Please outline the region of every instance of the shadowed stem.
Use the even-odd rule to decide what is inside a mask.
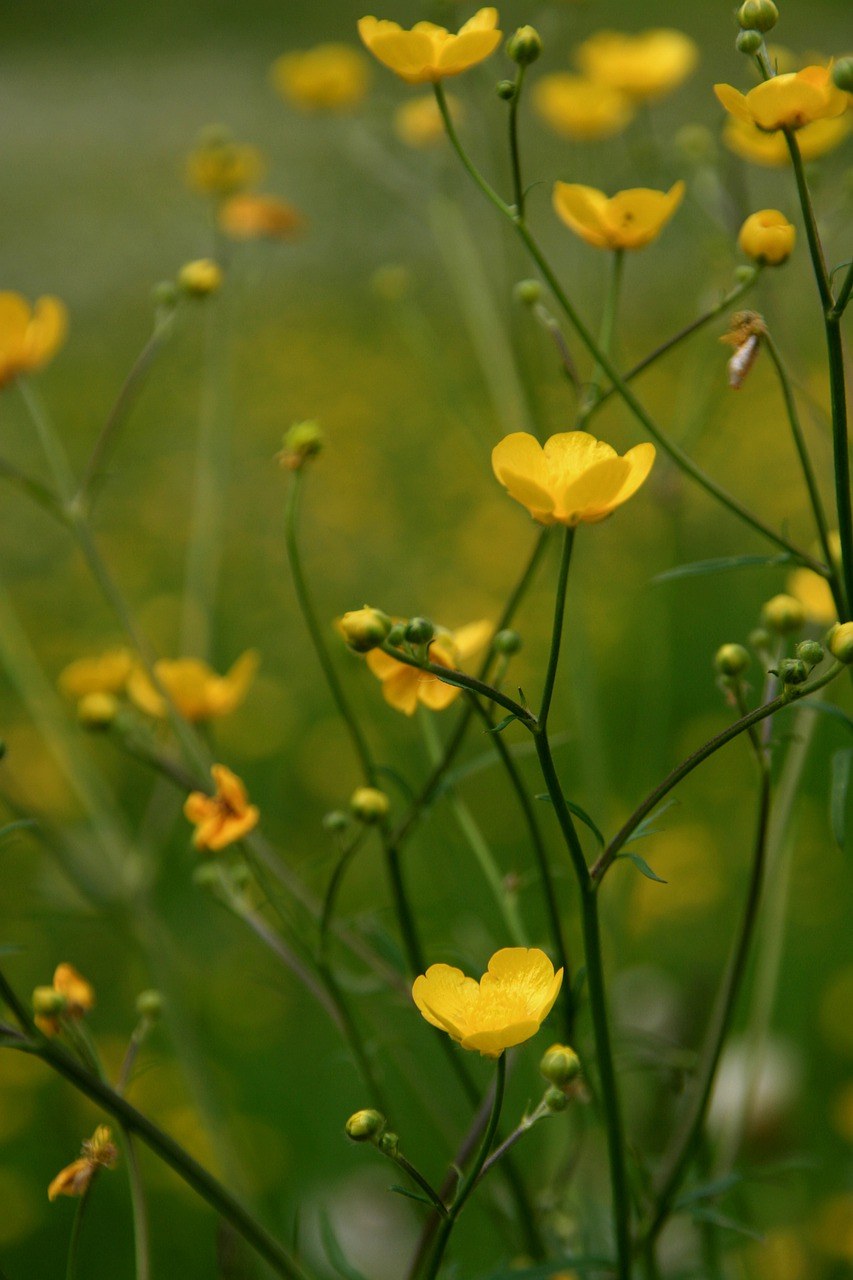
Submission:
[[[77,1280],[79,1273],[78,1263],[80,1239],[84,1220],[93,1188],[98,1176],[98,1170],[95,1170],[88,1184],[80,1197],[76,1206],[69,1242],[65,1275],[65,1280]]]
[[[519,217],[524,217],[525,207],[525,195],[522,178],[518,130],[518,115],[526,69],[525,65],[519,65],[516,74],[513,93],[509,103],[509,143],[515,208]]]

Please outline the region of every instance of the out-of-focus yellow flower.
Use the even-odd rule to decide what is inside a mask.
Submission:
[[[762,1240],[751,1243],[746,1250],[750,1276],[754,1275],[757,1280],[808,1280],[813,1273],[808,1255],[803,1245],[801,1234],[786,1230],[775,1230],[768,1233]]]
[[[837,621],[837,612],[828,581],[821,575],[806,568],[799,568],[792,571],[786,582],[786,591],[801,604],[809,621],[821,626],[827,626]]]
[[[432,710],[443,710],[459,696],[460,689],[442,681],[437,677],[400,662],[379,648],[366,653],[366,663],[381,682],[383,697],[391,706],[407,715],[414,714],[419,703]],[[493,632],[492,624],[483,619],[451,632],[438,628],[428,650],[429,662],[452,670],[484,648],[490,640]]]
[[[636,492],[648,476],[655,458],[655,447],[649,443],[637,444],[621,458],[611,446],[580,430],[553,435],[543,446],[528,433],[511,433],[492,450],[493,472],[511,496],[528,510],[535,520],[546,525],[558,523],[570,526],[601,521]]]
[[[219,226],[231,239],[242,240],[264,239],[287,240],[295,238],[305,227],[305,218],[293,205],[275,196],[245,193],[233,196],[222,205],[219,212]]]
[[[253,680],[259,664],[258,654],[251,649],[240,656],[225,675],[219,675],[204,662],[196,658],[160,659],[154,665],[154,673],[181,715],[189,721],[198,722],[230,714],[242,703]],[[168,713],[167,703],[142,667],[135,666],[128,679],[127,691],[131,699],[141,710],[154,717],[165,718]]]
[[[394,114],[393,123],[395,132],[402,141],[415,148],[428,148],[442,141],[445,136],[445,128],[443,119],[433,95],[429,94],[410,99],[398,106]],[[462,117],[462,108],[458,100],[448,95],[446,100],[453,122],[458,124]]]
[[[814,1244],[828,1257],[853,1263],[853,1192],[845,1192],[826,1201],[818,1214],[813,1233]]]
[[[307,50],[284,54],[274,62],[271,73],[274,86],[284,99],[303,111],[346,111],[355,107],[364,99],[369,85],[370,73],[366,58],[357,50],[341,43],[324,43]]]
[[[198,259],[186,263],[181,267],[178,277],[178,284],[186,293],[194,297],[205,297],[218,291],[222,284],[223,274],[221,267],[212,259]]]
[[[495,1059],[507,1049],[523,1042],[535,1035],[556,1001],[563,978],[563,969],[556,972],[546,954],[537,948],[512,947],[499,950],[490,958],[487,971],[478,982],[457,968],[443,964],[433,965],[413,983],[412,996],[423,1017],[431,1024],[444,1030],[463,1047]]]
[[[767,209],[751,214],[744,222],[738,235],[738,244],[742,252],[760,264],[773,266],[782,264],[791,256],[796,240],[796,229],[779,210]]]
[[[188,185],[198,193],[218,198],[226,198],[251,186],[259,180],[266,168],[266,161],[259,149],[248,144],[237,143],[222,130],[210,130],[187,159],[186,174]]]
[[[681,31],[665,28],[647,30],[633,35],[608,30],[597,32],[575,50],[575,59],[583,72],[589,77],[629,95],[636,100],[647,100],[661,97],[681,84],[693,70],[698,60],[698,49],[693,40]]]
[[[480,9],[455,35],[443,27],[422,20],[408,31],[395,22],[368,16],[359,21],[358,30],[364,44],[377,59],[410,84],[433,83],[465,71],[488,57],[497,47],[503,35],[497,28],[498,12],[494,7]]]
[[[67,311],[63,302],[56,297],[46,296],[38,299],[32,307],[21,295],[13,292],[0,292],[0,388],[6,385],[17,377],[37,370],[46,365],[63,343],[67,332]]]
[[[553,206],[560,219],[587,243],[594,247],[606,249],[634,250],[644,247],[655,240],[677,209],[684,195],[685,183],[678,180],[668,192],[640,188],[624,190],[609,198],[601,191],[584,185],[556,182],[553,191]]]
[[[745,160],[768,167],[781,167],[790,164],[790,155],[784,135],[779,132],[767,133],[752,123],[733,116],[728,116],[723,131],[723,141],[730,150]],[[817,159],[836,148],[849,135],[851,128],[849,113],[838,117],[817,120],[799,130],[797,140],[803,159],[808,162]]]
[[[192,844],[199,850],[216,852],[240,840],[255,827],[259,819],[259,810],[255,805],[249,804],[246,789],[241,779],[224,765],[214,764],[210,770],[217,789],[213,797],[202,792],[190,792],[184,806],[185,817],[196,826]]]
[[[57,683],[62,694],[70,698],[79,699],[87,695],[100,693],[117,694],[123,692],[135,663],[130,650],[120,647],[106,651],[98,656],[78,659],[67,665],[59,675]]]
[[[108,1125],[98,1125],[92,1138],[83,1143],[81,1157],[62,1170],[51,1182],[48,1189],[48,1198],[51,1202],[61,1196],[79,1197],[85,1195],[98,1169],[115,1167],[118,1157],[118,1151],[112,1140],[112,1134]]]
[[[634,114],[633,104],[625,93],[608,85],[582,76],[565,73],[555,73],[541,77],[533,87],[532,104],[539,115],[559,136],[582,141],[592,141],[615,135],[629,123]]]
[[[766,131],[775,131],[785,128],[797,130],[815,121],[840,116],[847,110],[847,96],[833,84],[830,66],[809,66],[797,72],[778,75],[756,86],[744,95],[728,83],[714,85],[715,94],[728,113],[736,118]]]
[[[34,1021],[45,1036],[57,1035],[61,1029],[60,1016],[79,1021],[95,1005],[94,987],[69,963],[60,963],[55,970],[51,987],[37,987],[32,998],[35,1012]],[[51,1012],[39,1012],[50,1008]]]

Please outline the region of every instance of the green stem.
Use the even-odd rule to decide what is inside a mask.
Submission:
[[[135,1280],[150,1280],[150,1249],[147,1208],[137,1153],[132,1137],[125,1132],[124,1148],[132,1210],[134,1237]]]
[[[460,142],[449,110],[442,82],[438,80],[433,86],[436,99],[448,136],[463,166],[474,183],[488,200],[503,214],[514,220],[516,215],[512,207],[504,201],[483,177],[472,163]]]
[[[528,729],[533,729],[538,720],[527,708],[478,678],[453,669],[436,664],[426,659],[420,659],[402,649],[383,643],[381,650],[401,663],[434,675],[445,683],[481,696],[510,712]]]
[[[18,387],[22,398],[36,429],[40,444],[50,469],[55,488],[63,504],[68,504],[75,489],[75,479],[63,441],[55,429],[39,393],[33,384],[21,377],[18,381]]]
[[[609,359],[612,355],[624,263],[624,250],[617,249],[612,252],[610,281],[606,296],[598,343],[601,352]],[[604,372],[601,363],[597,360],[590,382],[587,386],[576,424],[577,429],[583,429],[601,398],[601,383]]]
[[[793,169],[805,227],[810,256],[822,307],[825,313],[830,311],[834,303],[830,282],[814,209],[806,178],[802,157],[797,139],[793,131],[787,128],[783,130]]]
[[[556,593],[551,642],[538,720],[538,728],[544,732],[547,726],[557,673],[562,637],[568,579],[571,563],[575,532],[574,528],[567,526],[564,531],[563,541]]]
[[[853,288],[853,263],[851,263],[844,279],[833,308],[833,314],[839,317],[843,314],[849,302]]]
[[[0,476],[16,486],[40,506],[46,510],[64,524],[68,523],[63,506],[54,492],[45,485],[29,476],[22,471],[13,464],[4,459],[0,459]]]
[[[319,955],[324,959],[328,950],[328,935],[338,895],[343,879],[344,874],[355,855],[364,842],[367,828],[362,827],[358,834],[343,850],[333,870],[321,907],[319,922]]]
[[[514,85],[514,92],[509,104],[509,141],[515,209],[519,217],[523,218],[525,211],[525,196],[522,178],[518,130],[518,114],[526,68],[521,64],[517,70]]]
[[[83,1223],[89,1203],[89,1198],[97,1175],[96,1170],[77,1204],[70,1234],[66,1268],[66,1280],[76,1280],[79,1274],[78,1261],[80,1241]]]
[[[448,1213],[447,1208],[439,1195],[415,1166],[399,1151],[394,1154],[388,1154],[388,1158],[392,1160],[426,1195],[434,1207],[442,1217],[446,1217]]]

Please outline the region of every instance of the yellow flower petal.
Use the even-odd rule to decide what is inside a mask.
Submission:
[[[673,90],[692,72],[698,60],[698,50],[694,41],[683,32],[668,28],[650,29],[633,35],[612,31],[600,31],[581,44],[575,52],[576,61],[587,76],[630,95],[638,101],[655,99]]]
[[[625,249],[638,249],[652,242],[673,215],[683,199],[685,185],[683,181],[679,181],[666,193],[643,188],[630,189],[619,192],[608,201],[606,218],[611,247]]]
[[[426,1020],[433,1025],[446,1030],[455,1030],[465,1023],[473,1010],[479,997],[479,984],[457,968],[444,964],[435,964],[428,968],[425,975],[419,976],[413,984],[412,993],[414,1001]]]
[[[760,129],[753,123],[729,117],[724,125],[723,140],[728,149],[750,162],[771,167],[781,167],[791,164],[790,154],[785,137],[781,132],[769,133]],[[852,127],[850,113],[842,116],[817,120],[798,130],[797,139],[802,158],[806,161],[817,159],[840,145],[848,136]]]
[[[714,85],[714,92],[727,111],[740,120],[752,123],[762,129],[772,131],[786,128],[798,130],[817,120],[842,116],[847,108],[847,96],[833,84],[830,67],[810,66],[799,71],[777,75],[757,86],[744,95],[727,85]]]
[[[307,50],[282,55],[273,65],[272,78],[274,86],[287,101],[304,111],[345,111],[357,106],[363,99],[369,86],[369,68],[363,55],[348,45],[336,43],[326,43]]]
[[[464,661],[476,655],[488,645],[494,633],[494,625],[487,620],[480,620],[454,630],[452,634],[453,641],[459,661]]]
[[[610,243],[605,227],[605,218],[608,200],[604,193],[596,189],[580,184],[570,184],[557,181],[552,192],[554,209],[563,222],[590,245],[601,248],[609,247]]]
[[[540,116],[558,135],[581,141],[592,141],[612,136],[622,130],[634,116],[634,108],[628,96],[618,90],[584,77],[565,73],[554,73],[540,78],[533,86],[532,99],[534,108]]]
[[[435,82],[448,76],[458,74],[488,57],[500,43],[501,33],[496,30],[497,10],[484,7],[455,34],[431,22],[420,22],[407,31],[394,22],[367,17],[359,21],[358,30],[364,44],[377,59],[407,82],[413,84]]]

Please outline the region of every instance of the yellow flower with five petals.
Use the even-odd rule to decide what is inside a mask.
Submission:
[[[727,84],[716,84],[713,89],[719,101],[731,116],[768,132],[784,129],[799,130],[815,121],[842,116],[848,107],[847,95],[837,88],[832,79],[830,66],[809,66],[799,71],[777,75],[755,87],[745,94]]]
[[[632,34],[603,30],[594,34],[575,50],[575,60],[583,72],[590,78],[620,91],[639,101],[658,98],[676,88],[693,70],[698,60],[698,50],[694,41],[683,32],[668,28],[658,28]]]
[[[375,676],[381,681],[383,697],[388,704],[407,715],[413,715],[420,704],[431,710],[442,710],[451,705],[461,693],[460,689],[442,681],[438,677],[401,662],[381,649],[373,649],[365,655],[367,664]],[[488,621],[480,620],[453,631],[438,628],[428,651],[429,662],[450,670],[458,669],[460,663],[474,656],[490,642],[494,628]]]
[[[67,332],[67,311],[63,302],[56,297],[46,296],[38,299],[32,307],[20,294],[12,292],[0,292],[0,387],[5,386],[19,376],[35,371],[46,365],[63,343]]]
[[[216,787],[215,795],[211,795],[198,791],[190,793],[184,805],[185,816],[196,828],[192,841],[196,848],[203,851],[216,852],[240,840],[256,826],[259,819],[258,807],[249,803],[245,786],[240,778],[224,765],[214,764],[210,770]]]
[[[182,716],[194,723],[230,714],[243,702],[257,670],[260,659],[255,651],[250,650],[240,656],[225,675],[219,675],[204,662],[196,658],[160,659],[154,665],[154,674]],[[156,718],[165,718],[169,712],[166,701],[142,667],[135,667],[127,682],[127,694],[139,709]]]
[[[600,190],[579,184],[556,182],[553,191],[553,206],[560,219],[574,232],[593,247],[616,250],[634,250],[644,247],[655,240],[681,203],[685,188],[684,181],[679,181],[667,192],[642,188],[626,189],[609,198]]]
[[[368,16],[358,22],[359,35],[367,48],[381,62],[409,84],[435,83],[447,77],[462,73],[487,58],[497,47],[503,35],[497,28],[498,14],[494,7],[481,8],[455,35],[437,24],[421,21],[407,31],[395,22]]]

